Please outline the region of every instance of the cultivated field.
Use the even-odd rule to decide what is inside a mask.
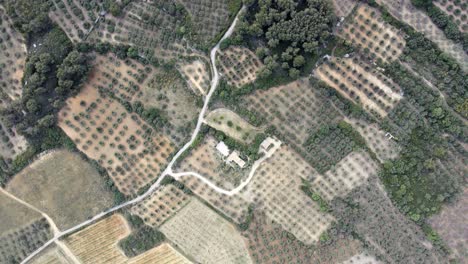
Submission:
[[[7,190],[19,198],[31,204],[51,217],[60,229],[64,230],[82,222],[112,206],[113,202],[112,194],[105,188],[106,184],[95,168],[75,154],[65,150],[58,150],[46,154],[42,156],[15,176],[7,185]]]
[[[130,113],[116,101],[102,94],[90,85],[86,85],[77,96],[68,99],[65,106],[59,113],[59,125],[65,132],[88,157],[95,160],[105,168],[119,190],[126,195],[136,194],[138,190],[156,179],[174,149],[170,140],[165,136],[154,130],[134,113]]]
[[[74,262],[68,257],[66,255],[59,247],[54,244],[54,246],[51,246],[45,250],[39,255],[33,259],[31,263],[34,264],[73,264]]]
[[[316,88],[311,85],[308,80],[304,78],[288,84],[271,88],[267,90],[258,90],[251,94],[243,98],[243,106],[256,113],[270,125],[274,126],[278,132],[282,134],[286,141],[296,149],[300,151],[300,154],[308,159],[312,158],[304,146],[310,134],[318,129],[321,125],[337,123],[341,118],[339,113],[331,104],[328,100],[318,93]]]
[[[355,0],[333,0],[333,5],[334,11],[337,17],[347,17],[351,12],[353,10],[357,3]]]
[[[166,236],[171,241],[176,244],[183,252],[191,257],[198,263],[251,263],[249,255],[241,236],[233,225],[224,219],[198,200],[194,199],[172,218],[162,225],[160,229]]]
[[[460,263],[467,259],[467,254],[466,250],[468,247],[468,231],[466,227],[468,212],[468,188],[465,188],[463,192],[455,203],[447,206],[441,211],[441,213],[431,218],[429,222],[432,227],[442,238],[447,244],[452,252],[453,256],[460,261]]]
[[[152,116],[148,111],[154,108],[159,111],[160,118],[153,118],[154,125],[164,130],[164,134],[169,136],[175,144],[180,145],[186,141],[185,139],[188,135],[187,131],[192,126],[192,122],[196,117],[199,109],[196,105],[196,96],[188,90],[184,81],[176,70],[166,70],[142,64],[137,61],[129,59],[122,60],[110,53],[105,56],[98,55],[93,63],[93,72],[88,81],[89,85],[99,90],[114,94],[117,97],[134,105],[134,111],[142,111],[144,115]],[[135,103],[141,103],[139,107],[135,107]],[[146,111],[141,109],[143,106]]]
[[[205,118],[206,124],[215,129],[221,131],[230,137],[244,143],[248,144],[252,142],[257,134],[262,130],[255,127],[248,123],[244,119],[234,112],[228,109],[224,108],[219,108],[209,112]]]
[[[190,196],[175,186],[173,185],[165,185],[159,189],[150,196],[141,202],[140,202],[131,208],[130,211],[132,214],[136,215],[142,219],[144,223],[152,227],[158,227],[175,214],[182,208],[190,201]]]
[[[438,1],[433,1],[434,5],[441,9],[442,10],[457,24],[460,31],[463,32],[468,32],[468,4],[465,2],[458,0],[436,0]]]
[[[312,244],[318,241],[320,236],[330,225],[334,218],[330,215],[321,211],[319,205],[316,203],[301,190],[302,180],[314,171],[301,156],[285,145],[282,145],[280,149],[270,158],[260,165],[246,191],[245,195],[251,199],[259,208],[264,210],[267,216],[274,221],[282,226],[282,228],[291,233],[299,240],[308,245]]]
[[[210,88],[210,78],[211,76],[210,71],[207,67],[206,62],[202,61],[200,58],[189,63],[185,62],[178,65],[179,70],[183,75],[193,92],[200,95],[205,95]]]
[[[366,111],[378,117],[384,118],[392,108],[398,103],[402,96],[400,87],[390,79],[386,77],[381,73],[373,69],[371,65],[367,63],[362,59],[356,57],[347,59],[343,58],[333,58],[318,67],[314,74],[333,88],[343,96],[357,104],[361,104]]]
[[[27,148],[27,141],[23,136],[19,134],[13,129],[8,128],[4,125],[4,121],[0,118],[0,138],[1,136],[0,145],[0,156],[8,163]]]
[[[230,22],[229,19],[230,14],[229,5],[230,1],[222,0],[179,0],[189,13],[193,24],[194,29],[198,35],[198,42],[205,44],[209,44],[216,37],[226,28],[227,28]]]
[[[374,123],[369,123],[363,120],[359,119],[347,118],[345,121],[352,125],[355,130],[365,139],[367,145],[376,155],[379,160],[383,162],[383,161],[393,159],[397,157],[400,151],[400,147],[396,141],[386,136],[386,132],[381,129],[378,124]]]
[[[26,50],[25,41],[22,35],[18,32],[14,30],[13,24],[2,7],[0,7],[0,88],[0,108],[3,108],[7,106],[13,101],[18,99],[21,97],[22,87],[21,81],[24,69],[26,57]]]
[[[378,10],[365,5],[360,5],[357,9],[356,13],[353,19],[344,23],[343,27],[338,30],[338,34],[345,39],[351,41],[354,45],[363,50],[365,54],[369,54],[373,58],[380,59],[384,62],[390,62],[396,60],[402,52],[406,44],[403,35],[395,28],[383,21]]]
[[[411,0],[377,0],[376,2],[386,7],[391,14],[398,19],[408,24],[417,31],[425,35],[425,37],[434,42],[439,48],[439,49],[453,57],[465,71],[468,71],[468,56],[463,49],[462,45],[454,43],[452,40],[446,38],[444,32],[437,27],[431,20],[424,11],[417,9],[411,4]]]
[[[200,145],[191,151],[189,155],[181,161],[177,167],[176,172],[197,172],[216,185],[225,189],[231,189],[240,184],[241,180],[246,177],[249,172],[248,168],[241,169],[236,165],[227,164],[224,157],[221,154],[216,148],[218,141],[213,137],[209,135],[205,137]]]
[[[221,212],[230,218],[236,223],[240,223],[244,222],[247,216],[249,203],[241,194],[237,194],[230,196],[218,193],[213,188],[209,186],[199,179],[195,177],[189,176],[180,178],[180,181],[186,185],[191,191]]]
[[[377,175],[379,169],[378,164],[374,161],[372,159],[367,152],[361,150],[352,152],[344,158],[331,169],[322,175],[319,175],[310,180],[312,189],[320,194],[320,196],[329,201],[336,197],[344,197],[353,189],[365,183],[368,178]]]
[[[85,264],[110,263],[117,263],[140,264],[150,263],[173,264],[190,263],[187,259],[167,244],[162,244],[139,255],[129,259],[122,252],[118,247],[118,240],[122,239],[130,234],[130,230],[125,220],[121,215],[115,214],[96,223],[76,233],[65,239],[65,241],[71,250],[81,263]]]
[[[47,241],[53,237],[50,229],[49,224],[45,218],[34,218],[22,219],[18,221],[30,221],[26,224],[22,224],[20,228],[10,229],[9,231],[0,233],[0,263],[19,263],[30,254],[45,243]],[[20,224],[16,223],[6,223],[2,221],[0,226],[3,232],[5,225],[12,224],[19,226]],[[12,212],[4,210],[3,203],[0,203],[2,208],[1,212],[2,212],[1,216],[4,220],[4,212],[8,214]]]
[[[333,245],[318,246],[317,248],[305,245],[283,229],[277,224],[266,217],[265,214],[259,211],[255,211],[254,217],[247,231],[243,232],[244,240],[245,238],[251,256],[255,263],[318,263],[322,264],[329,263],[339,263],[358,253],[360,248],[360,244],[357,240],[345,239],[340,239]]]
[[[366,252],[362,252],[362,253],[355,255],[351,258],[341,263],[344,264],[380,264],[383,262],[378,261],[375,257],[371,255]]]
[[[240,87],[251,82],[255,81],[258,71],[263,67],[262,63],[255,53],[248,49],[243,47],[237,47],[231,46],[224,50],[219,53],[218,58],[221,73],[226,79],[229,85],[236,87]]]

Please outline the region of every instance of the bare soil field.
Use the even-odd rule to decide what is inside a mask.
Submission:
[[[206,62],[198,59],[188,63],[180,63],[178,66],[179,70],[183,75],[193,92],[199,95],[205,95],[210,88],[210,79],[211,77],[210,70],[207,66]]]
[[[139,255],[129,259],[123,253],[118,247],[117,242],[130,234],[130,230],[124,218],[120,215],[114,214],[66,238],[65,241],[80,262],[84,264],[113,263],[120,263],[137,264],[152,263],[171,264],[190,263],[186,258],[176,251],[169,245],[164,243]]]
[[[150,196],[141,202],[132,207],[130,210],[131,213],[138,216],[143,220],[146,225],[153,227],[158,227],[162,224],[167,220],[173,216],[188,203],[192,199],[189,195],[184,193],[184,192],[173,185],[165,185],[159,189]]]
[[[260,165],[247,189],[243,195],[249,198],[263,210],[270,219],[281,225],[283,229],[291,233],[299,240],[306,244],[310,245],[318,241],[320,236],[330,225],[334,219],[330,214],[320,211],[320,206],[304,193],[301,189],[303,178],[306,178],[313,170],[301,156],[285,145],[282,145],[280,149],[270,158]]]
[[[378,10],[365,5],[360,5],[357,9],[356,13],[353,19],[344,23],[343,27],[338,29],[338,34],[345,39],[351,41],[356,46],[375,59],[380,59],[384,62],[390,62],[396,60],[402,52],[406,44],[403,34],[395,28],[383,21]]]
[[[22,35],[14,29],[13,24],[3,8],[4,7],[0,7],[0,84],[0,108],[3,108],[21,97],[22,87],[21,81],[23,74],[26,58],[26,48],[25,41]]]
[[[212,206],[227,216],[235,222],[239,224],[245,221],[248,213],[248,208],[249,204],[248,200],[244,198],[241,194],[237,194],[230,196],[218,193],[205,183],[199,179],[195,177],[187,176],[188,177],[183,177],[179,180],[183,183],[195,194],[204,200]]]
[[[229,15],[230,17],[228,2],[230,1],[222,0],[179,0],[189,13],[198,35],[198,41],[204,44],[208,44],[216,38],[229,24]]]
[[[452,255],[462,263],[468,258],[466,250],[468,247],[468,231],[466,228],[466,224],[468,221],[468,188],[465,189],[456,202],[447,206],[442,209],[441,213],[432,217],[429,222],[432,227],[442,238],[447,244],[452,252]]]
[[[57,150],[42,156],[15,176],[7,185],[7,189],[10,193],[34,206],[51,217],[60,229],[64,230],[82,222],[112,206],[113,202],[112,194],[105,187],[106,184],[101,176],[91,165],[87,163],[76,154],[65,150]]]
[[[165,234],[168,239],[174,243],[186,254],[193,258],[196,262],[209,264],[210,263],[250,263],[252,262],[241,236],[233,225],[217,214],[208,207],[196,199],[194,199],[173,217],[161,226],[160,230]]]
[[[378,164],[374,161],[372,159],[366,151],[354,151],[345,157],[330,170],[321,175],[316,176],[315,178],[311,180],[311,185],[312,189],[320,194],[320,196],[329,201],[336,197],[344,197],[353,189],[365,183],[368,178],[377,175],[379,169]]]
[[[241,168],[235,165],[227,164],[224,157],[221,154],[216,148],[218,142],[214,137],[207,135],[203,140],[201,144],[190,152],[189,156],[182,160],[176,168],[176,172],[188,172],[192,171],[200,174],[219,187],[226,189],[231,189],[240,184],[241,180],[247,176],[249,172],[249,167]]]
[[[382,262],[378,261],[375,257],[371,255],[366,252],[362,252],[362,253],[355,255],[351,258],[341,263],[344,264],[382,264]]]
[[[49,224],[45,218],[39,218],[31,218],[19,220],[20,221],[28,220],[30,222],[19,224],[18,222],[6,223],[2,221],[1,222],[2,231],[4,231],[4,227],[9,224],[14,224],[17,228],[5,232],[0,232],[0,263],[19,263],[23,260],[30,254],[40,247],[53,236]],[[4,218],[4,212],[8,214],[13,212],[8,211],[3,211],[3,203],[0,203],[2,206],[2,213],[1,217]]]
[[[452,40],[446,38],[444,32],[437,27],[431,20],[424,11],[419,10],[412,5],[410,0],[376,0],[377,3],[386,7],[391,15],[414,28],[417,31],[425,35],[425,37],[434,42],[439,48],[441,50],[454,58],[466,72],[468,70],[468,56],[463,49],[462,45],[454,43]]]
[[[218,58],[221,74],[226,78],[229,85],[236,87],[240,87],[251,82],[255,81],[258,71],[263,67],[262,63],[255,53],[248,49],[244,47],[239,47],[231,46],[224,50],[219,53]]]
[[[347,118],[345,121],[352,125],[355,130],[365,139],[367,145],[376,155],[379,160],[383,162],[383,161],[393,159],[398,156],[400,151],[400,147],[396,141],[386,136],[387,133],[380,128],[378,124],[374,123],[369,123],[363,120],[359,119]]]
[[[158,177],[159,173],[166,164],[169,157],[174,150],[173,144],[167,137],[154,130],[135,113],[130,113],[116,101],[100,93],[90,85],[86,85],[77,96],[68,99],[59,113],[59,125],[76,144],[78,148],[90,158],[95,160],[105,168],[119,190],[126,195],[132,195],[137,193],[139,189],[145,186]]]
[[[335,0],[331,1],[333,2],[334,11],[337,17],[347,17],[351,12],[353,10],[357,3],[357,1],[353,0]]]
[[[318,78],[325,82],[343,96],[357,104],[361,104],[366,111],[378,117],[384,118],[393,107],[398,103],[402,96],[400,87],[390,79],[386,77],[381,73],[373,69],[373,67],[362,59],[356,57],[347,59],[343,58],[333,58],[320,66],[316,69],[315,74]]]
[[[54,244],[55,245],[51,246],[45,250],[39,256],[34,258],[31,263],[34,264],[73,264],[74,262],[65,255],[59,247]]]
[[[267,90],[258,90],[244,97],[242,106],[254,112],[258,113],[259,117],[264,119],[269,125],[273,125],[279,133],[283,135],[284,139],[304,156],[310,158],[310,155],[304,146],[310,134],[321,126],[327,124],[332,124],[336,123],[341,119],[340,114],[331,104],[328,100],[318,93],[316,88],[305,78],[284,85],[271,88]]]
[[[190,130],[193,121],[197,116],[199,109],[196,105],[196,95],[190,92],[176,70],[167,71],[161,68],[156,68],[151,66],[143,65],[137,61],[129,59],[123,60],[118,58],[113,54],[109,54],[105,56],[98,55],[94,61],[94,67],[93,72],[88,81],[89,84],[98,90],[113,94],[122,100],[127,101],[133,104],[134,111],[144,111],[139,106],[135,108],[135,103],[141,103],[143,107],[147,110],[154,108],[158,110],[163,118],[167,119],[163,124],[161,120],[156,125],[162,129],[165,135],[168,135],[175,144],[180,145],[186,141],[185,138],[189,136],[188,130]]]
[[[315,263],[319,264],[338,263],[345,260],[358,253],[361,247],[360,243],[356,240],[348,239],[339,239],[336,244],[328,245],[322,245],[315,247],[305,245],[283,229],[273,221],[266,217],[264,213],[256,210],[253,220],[250,225],[248,230],[242,233],[245,239],[251,256],[255,263],[263,263],[267,264],[280,263]]]
[[[463,32],[468,32],[468,8],[467,3],[459,0],[436,0],[438,1],[433,1],[434,5],[441,9],[443,11],[457,24],[460,31]]]
[[[253,126],[246,121],[236,113],[228,109],[224,108],[219,108],[209,112],[205,118],[206,124],[215,129],[221,131],[230,137],[240,142],[247,144],[251,143],[255,138],[255,137],[262,129]]]

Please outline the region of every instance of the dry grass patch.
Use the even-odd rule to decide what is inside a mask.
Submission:
[[[244,194],[262,209],[263,209],[268,217],[282,226],[282,228],[291,233],[298,239],[304,243],[309,245],[318,241],[320,236],[330,225],[334,218],[327,213],[321,212],[318,204],[316,203],[301,190],[302,180],[314,171],[301,156],[285,145],[282,145],[280,149],[276,151],[274,155],[261,164]]]
[[[193,92],[200,95],[206,95],[207,91],[209,91],[210,87],[210,72],[207,67],[206,63],[199,59],[198,59],[188,63],[183,63],[179,64],[179,70],[184,76]]]
[[[383,20],[378,10],[365,5],[360,5],[357,10],[353,19],[344,23],[343,27],[339,29],[338,34],[342,37],[352,42],[356,46],[363,50],[365,54],[369,54],[374,58],[380,59],[384,62],[390,62],[396,60],[402,52],[406,44],[402,33],[392,26],[385,22]]]
[[[315,87],[309,83],[308,79],[300,79],[285,85],[271,88],[267,90],[258,90],[251,94],[243,98],[243,106],[256,113],[270,125],[274,126],[278,132],[282,134],[287,141],[297,149],[301,151],[301,155],[307,156],[307,152],[303,145],[307,140],[311,132],[323,125],[337,123],[341,118],[339,112],[335,110],[328,100],[321,96]]]
[[[238,141],[248,144],[252,142],[255,138],[257,134],[261,132],[261,129],[255,127],[250,124],[237,114],[229,109],[224,108],[220,108],[214,110],[207,114],[205,118],[205,122],[211,127],[224,133],[228,136]]]
[[[461,44],[454,43],[452,40],[446,38],[444,32],[437,27],[431,20],[424,11],[418,9],[413,6],[410,0],[376,0],[377,3],[386,7],[390,14],[403,22],[408,24],[417,31],[425,35],[425,37],[435,43],[439,48],[439,49],[453,57],[465,71],[468,71],[468,57]]]
[[[382,118],[386,116],[391,109],[398,103],[402,96],[400,87],[391,80],[378,71],[374,70],[372,66],[363,60],[356,57],[347,59],[338,58],[334,58],[319,66],[315,72],[318,78],[325,82],[342,95],[355,103],[363,105],[363,108],[368,112]]]
[[[329,201],[336,197],[345,197],[350,191],[366,182],[369,177],[376,176],[379,168],[377,163],[371,158],[367,152],[363,151],[354,151],[344,158],[331,169],[322,175],[318,175],[311,179],[311,188],[320,194],[320,196]]]
[[[105,188],[106,184],[103,179],[95,169],[76,154],[65,150],[59,150],[47,154],[41,157],[18,174],[8,183],[7,189],[10,193],[34,206],[52,217],[59,228],[64,230],[82,222],[108,208],[113,205],[113,199],[112,194]]]
[[[438,1],[433,1],[434,5],[441,9],[442,10],[457,24],[460,31],[463,32],[468,32],[468,3],[463,1],[457,0],[436,0]]]
[[[400,147],[396,141],[386,136],[386,132],[381,129],[378,124],[374,123],[370,123],[359,119],[347,118],[345,121],[352,125],[355,130],[364,138],[368,147],[376,154],[377,158],[381,161],[389,160],[398,157],[400,151]]]
[[[40,247],[50,239],[52,238],[52,235],[49,224],[45,218],[41,218],[33,217],[35,218],[23,219],[17,219],[18,222],[10,223],[21,227],[0,233],[0,263],[19,263],[25,259],[30,254]],[[11,213],[7,211],[3,211],[4,204],[0,203],[2,207],[1,214],[2,220],[4,220],[5,216],[3,216],[4,212]],[[6,224],[1,220],[1,227],[4,228]],[[29,221],[30,223],[24,224],[25,221]],[[17,223],[24,222],[21,224]]]
[[[161,226],[160,230],[185,253],[193,258],[196,262],[209,264],[210,263],[251,263],[250,257],[240,234],[233,225],[217,214],[208,207],[196,199],[194,199],[173,217]]]
[[[434,216],[430,219],[429,223],[447,244],[452,251],[452,255],[460,261],[462,262],[466,257],[466,250],[468,247],[468,231],[466,227],[466,218],[468,214],[468,188],[465,187],[464,191],[456,202],[443,208],[440,214]]]
[[[382,264],[382,262],[377,260],[375,257],[366,252],[362,252],[362,253],[355,255],[349,259],[341,263],[344,264]]]
[[[40,219],[42,217],[39,213],[12,199],[8,196],[2,191],[0,191],[0,207],[1,211],[0,218],[0,234],[4,234],[13,230],[29,224],[34,220]]]
[[[138,117],[135,113],[131,114],[116,101],[102,94],[87,84],[77,96],[68,99],[65,106],[59,113],[59,125],[65,132],[88,157],[95,160],[106,169],[120,191],[127,195],[137,194],[138,190],[156,179],[174,149],[169,139],[153,129]]]
[[[202,175],[211,182],[220,187],[226,189],[231,189],[240,184],[241,180],[247,176],[248,172],[247,168],[242,169],[235,165],[231,165],[226,163],[223,157],[216,148],[218,142],[213,136],[206,136],[201,144],[196,148],[191,151],[190,155],[181,161],[176,170],[178,172],[196,172]]]
[[[150,196],[141,202],[132,207],[130,211],[132,214],[136,215],[142,219],[144,223],[152,227],[158,227],[171,217],[187,204],[190,200],[190,196],[175,186],[173,185],[164,185]]]
[[[26,58],[26,48],[25,41],[21,34],[14,29],[13,24],[2,7],[0,7],[0,108],[4,108],[9,105],[13,101],[17,100],[21,97],[22,89],[22,85],[21,81],[23,74]]]
[[[318,264],[339,263],[357,253],[360,248],[360,244],[357,240],[345,239],[339,239],[333,244],[325,246],[321,245],[317,248],[305,245],[283,229],[277,224],[269,219],[260,211],[256,211],[248,230],[243,233],[251,256],[255,263],[263,263],[267,264],[280,263],[316,263]]]
[[[130,230],[125,220],[121,215],[115,214],[96,223],[66,238],[65,241],[71,250],[81,263],[85,264],[110,263],[124,263],[133,264],[156,263],[166,263],[171,264],[190,263],[187,259],[167,244],[162,244],[139,255],[129,259],[122,252],[118,247],[118,241],[122,239],[130,234]]]
[[[218,56],[218,59],[220,63],[220,69],[222,74],[227,80],[228,84],[232,86],[239,87],[252,82],[255,81],[258,71],[263,67],[262,63],[255,53],[248,49],[244,47],[239,47],[231,46],[226,49],[220,52]]]
[[[33,259],[31,263],[34,264],[73,264],[74,262],[66,256],[66,255],[59,247],[54,244],[54,246],[51,246],[45,250],[39,255]]]
[[[170,71],[146,65],[143,65],[136,61],[130,59],[122,60],[111,54],[104,56],[98,55],[94,61],[93,73],[88,81],[89,85],[106,93],[111,93],[119,98],[132,104],[135,111],[140,111],[142,105],[146,110],[154,108],[159,111],[161,116],[160,120],[153,120],[156,126],[161,127],[165,135],[168,135],[175,144],[180,145],[185,142],[185,138],[189,136],[188,130],[192,127],[192,122],[197,116],[199,109],[196,105],[196,96],[188,90],[183,80],[175,69]],[[136,103],[142,103],[136,108]]]

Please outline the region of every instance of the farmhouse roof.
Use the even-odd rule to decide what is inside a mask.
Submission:
[[[238,152],[237,151],[233,151],[229,156],[227,159],[228,162],[233,162],[237,164],[240,168],[244,168],[246,163],[245,161],[241,159]]]
[[[227,145],[222,141],[221,141],[216,145],[216,149],[224,156],[225,156],[225,157],[229,155],[229,149]]]

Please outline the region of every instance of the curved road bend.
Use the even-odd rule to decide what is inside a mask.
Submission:
[[[205,99],[203,107],[199,115],[196,127],[189,142],[186,143],[176,154],[170,162],[159,178],[146,192],[132,200],[111,208],[99,214],[84,222],[69,229],[56,233],[52,239],[48,241],[42,246],[32,253],[20,263],[27,263],[46,248],[64,236],[72,233],[94,222],[103,217],[120,209],[139,202],[146,198],[158,188],[162,180],[168,175],[172,174],[172,166],[182,153],[190,147],[196,138],[201,127],[205,113],[207,110],[210,99],[219,82],[219,74],[216,65],[216,54],[219,49],[220,43],[231,35],[233,32],[238,19],[239,14],[246,8],[243,6],[236,16],[230,27],[219,41],[213,48],[210,53],[211,66],[213,75],[210,90]]]

